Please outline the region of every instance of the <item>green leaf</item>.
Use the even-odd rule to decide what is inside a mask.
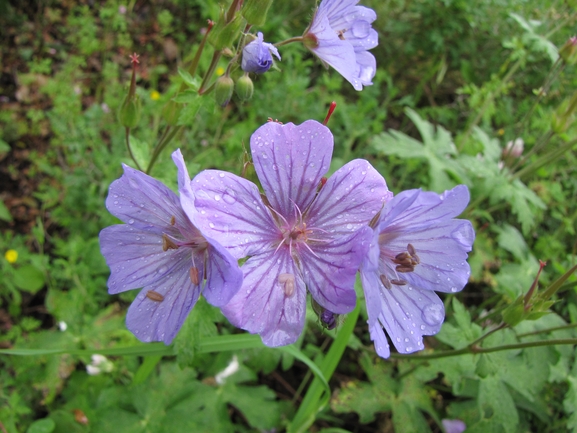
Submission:
[[[148,143],[137,138],[130,134],[130,145],[134,156],[140,167],[146,167],[150,159],[150,147]]]
[[[276,394],[265,386],[248,387],[238,386],[227,386],[226,393],[223,394],[226,401],[233,405],[242,412],[251,426],[261,430],[270,430],[280,425],[280,415],[279,404],[276,400]]]
[[[0,220],[11,222],[13,221],[12,215],[11,215],[9,210],[2,200],[0,200]]]
[[[197,97],[193,99],[192,97],[185,107],[181,111],[176,125],[183,125],[181,126],[191,125],[195,123],[196,116],[199,110],[202,106],[204,102],[207,98],[201,96],[197,94]]]
[[[502,227],[494,227],[498,233],[497,242],[504,249],[510,252],[516,258],[520,261],[524,261],[527,257],[528,251],[527,245],[521,233],[513,226],[506,224]]]
[[[440,125],[436,127],[423,119],[413,110],[406,108],[405,113],[414,123],[421,134],[422,143],[398,131],[391,130],[375,137],[372,144],[377,151],[387,155],[395,155],[401,158],[410,159],[414,158],[427,160],[429,167],[430,186],[432,190],[439,192],[452,188],[456,183],[449,177],[449,174],[460,183],[468,183],[463,169],[452,157],[458,154],[450,133]]]
[[[200,87],[201,82],[199,78],[198,77],[194,77],[187,71],[180,68],[178,68],[178,72],[180,76],[187,85],[192,88],[193,91],[198,94],[198,91]]]
[[[171,99],[176,103],[185,104],[192,103],[196,103],[198,99],[202,97],[198,94],[198,92],[192,89],[188,89],[179,93],[173,98]]]
[[[31,293],[35,293],[43,287],[45,283],[45,277],[43,272],[34,265],[29,264],[17,268],[14,274],[14,284],[19,288],[26,291]]]
[[[49,418],[38,420],[32,423],[28,429],[27,428],[27,433],[49,433],[53,432],[56,426],[55,421]]]
[[[478,401],[478,405],[482,418],[495,424],[502,426],[505,433],[512,433],[516,432],[519,419],[517,410],[513,400],[506,386],[499,376],[489,376],[480,382]]]

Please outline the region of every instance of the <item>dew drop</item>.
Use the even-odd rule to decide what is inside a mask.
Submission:
[[[131,218],[128,222],[128,224],[132,224],[130,225],[134,224],[135,221],[132,219]]]
[[[212,228],[214,228],[214,224],[213,223],[209,223],[209,227]]]
[[[220,201],[221,198],[220,195],[215,195],[214,198],[215,201]]]
[[[219,176],[219,177],[224,178],[225,174],[224,176],[224,173],[220,173]]]
[[[236,201],[235,192],[232,190],[228,188],[227,188],[224,195],[223,194],[223,199],[226,203],[230,204],[234,204]]]
[[[347,223],[346,228],[350,230],[351,229],[353,228],[352,224],[348,224]]]
[[[426,324],[433,326],[440,324],[443,320],[444,316],[444,310],[442,305],[434,304],[428,304],[423,310],[422,314],[422,318]]]

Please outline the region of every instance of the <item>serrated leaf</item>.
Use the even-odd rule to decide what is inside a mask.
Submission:
[[[197,99],[201,98],[202,96],[198,94],[199,93],[195,90],[191,89],[187,89],[179,93],[171,100],[175,102],[176,103],[184,103],[184,104],[197,102]]]
[[[194,77],[187,71],[180,68],[178,68],[178,72],[181,77],[186,84],[190,87],[197,93],[201,83],[200,79],[198,77]]]
[[[236,386],[227,386],[226,392],[223,396],[227,402],[233,405],[242,412],[251,426],[261,430],[270,430],[280,425],[281,417],[280,419],[281,412],[279,409],[279,402],[276,401],[276,394],[271,390],[265,386],[250,387]]]
[[[415,407],[405,401],[401,401],[393,406],[392,415],[394,430],[397,433],[427,433],[431,431],[422,413]]]
[[[486,420],[502,426],[505,433],[512,433],[516,432],[517,427],[519,420],[517,409],[511,396],[508,389],[500,378],[495,376],[490,376],[480,381],[478,401],[478,406],[482,417]]]
[[[494,227],[498,233],[497,239],[499,246],[508,251],[516,258],[520,261],[524,261],[527,258],[528,248],[524,238],[520,232],[513,226],[506,224],[502,227]]]
[[[55,421],[49,418],[38,420],[32,423],[28,429],[27,428],[27,433],[52,433],[56,426]]]
[[[188,125],[192,125],[195,121],[196,115],[203,104],[203,102],[208,98],[204,97],[198,97],[194,99],[184,107],[180,113],[177,123],[177,125],[182,125],[184,126]]]
[[[422,136],[422,143],[398,131],[391,130],[375,137],[372,143],[376,150],[384,154],[397,156],[401,158],[412,158],[425,159],[429,165],[430,186],[432,190],[439,192],[452,188],[456,183],[449,177],[449,174],[461,183],[468,183],[464,171],[453,157],[458,153],[451,136],[447,130],[440,126],[436,126],[424,120],[413,110],[406,108],[405,113],[414,123]]]

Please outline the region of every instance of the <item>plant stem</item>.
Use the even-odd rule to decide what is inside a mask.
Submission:
[[[293,37],[280,42],[275,43],[274,46],[277,47],[283,46],[294,42],[301,42],[303,41],[303,37],[301,36],[297,36],[299,37]]]
[[[151,171],[153,166],[161,152],[164,148],[179,132],[183,130],[184,126],[176,126],[168,132],[164,134],[162,139],[157,145],[154,150],[146,172],[148,175]]]
[[[543,166],[553,162],[562,156],[566,152],[570,150],[577,142],[577,138],[561,145],[555,150],[549,153],[544,155],[537,160],[520,170],[513,175],[512,179],[521,179],[526,176],[533,173],[537,170]]]
[[[535,347],[558,345],[577,345],[577,338],[572,339],[557,339],[523,343],[518,343],[487,348],[484,348],[476,346],[468,346],[464,348],[455,350],[443,351],[436,353],[421,355],[413,355],[391,354],[391,358],[396,359],[428,360],[461,355],[489,353],[501,351],[521,349]]]
[[[564,330],[568,329],[577,328],[577,323],[572,323],[565,325],[556,327],[548,328],[543,329],[526,333],[520,334],[517,335],[517,338],[523,338],[529,336],[535,335],[552,332],[560,330]]]
[[[125,130],[125,138],[128,151],[131,158],[135,164],[138,169],[138,170],[143,171],[141,167],[135,157],[132,151],[130,143],[130,128],[126,127]]]

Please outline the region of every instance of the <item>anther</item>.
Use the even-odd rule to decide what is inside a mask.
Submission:
[[[172,217],[171,215],[170,224],[172,226],[174,226],[176,221],[174,214]]]
[[[194,267],[191,267],[190,270],[190,278],[193,285],[198,285],[199,283],[199,272],[198,268]]]
[[[380,279],[385,288],[390,289],[388,290],[392,289],[391,281],[383,274],[381,274],[380,277]]]
[[[157,302],[161,302],[164,300],[164,296],[161,294],[153,290],[148,290],[146,294],[147,298],[148,298],[153,301]]]
[[[172,241],[166,234],[162,234],[163,251],[167,251],[169,249],[177,249],[180,247]]]
[[[344,34],[346,31],[346,29],[342,30],[339,30],[337,33],[337,34],[339,38],[339,39],[344,40],[345,40]]]
[[[295,291],[295,279],[293,274],[287,273],[281,273],[283,274],[279,274],[278,279],[279,284],[283,287],[283,290],[285,294],[285,296],[289,298],[293,296]]]
[[[399,265],[395,268],[397,272],[405,273],[409,273],[414,271],[414,266],[410,265]]]
[[[403,286],[408,284],[408,282],[404,280],[398,279],[394,279],[390,280],[391,284],[397,285],[399,286]]]
[[[420,264],[420,259],[416,253],[416,251],[412,244],[409,243],[407,246],[407,250],[410,255],[415,263],[416,264]]]

